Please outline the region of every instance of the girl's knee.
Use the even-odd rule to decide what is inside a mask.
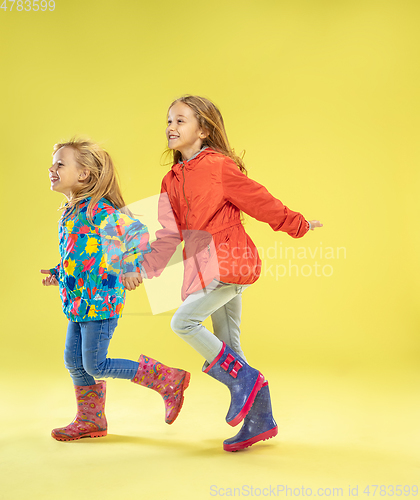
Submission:
[[[171,325],[170,325],[173,332],[179,335],[182,334],[182,328],[180,319],[175,315],[174,315],[171,320]]]
[[[188,335],[193,327],[196,325],[192,322],[190,318],[186,318],[182,317],[182,315],[175,313],[171,321],[171,328],[176,334],[181,336],[184,335]]]
[[[83,365],[85,371],[91,376],[95,378],[100,378],[105,376],[105,362],[98,364],[95,363],[90,360],[85,361],[85,359]]]

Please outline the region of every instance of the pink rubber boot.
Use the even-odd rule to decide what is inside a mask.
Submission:
[[[66,441],[77,440],[86,437],[99,437],[107,435],[107,423],[104,411],[106,388],[106,381],[97,381],[96,385],[86,386],[74,386],[78,405],[77,414],[73,422],[66,427],[54,429],[51,436],[58,441]]]
[[[139,359],[140,364],[137,372],[132,382],[152,389],[161,394],[164,400],[165,406],[165,422],[171,424],[175,421],[182,407],[184,398],[183,394],[189,385],[190,377],[190,373],[183,370],[169,367],[151,358],[141,355]]]

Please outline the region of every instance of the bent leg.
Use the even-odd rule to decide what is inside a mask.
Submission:
[[[82,351],[83,367],[92,377],[99,378],[106,377],[128,379],[134,379],[140,363],[125,359],[111,359],[107,358],[109,344],[119,319],[108,319],[95,321],[81,322]]]
[[[173,316],[171,323],[171,329],[200,354],[210,363],[218,354],[223,346],[222,341],[201,324],[205,319],[214,313],[237,295],[237,285],[233,284],[221,284],[213,290],[206,293],[202,291],[192,294],[187,298]]]

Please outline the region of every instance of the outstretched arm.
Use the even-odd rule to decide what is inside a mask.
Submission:
[[[115,273],[119,272],[117,267],[123,270],[122,281],[126,289],[133,290],[141,284],[142,280],[140,272],[144,254],[150,252],[149,237],[147,227],[138,220],[124,213],[109,206],[105,206],[105,210],[101,210],[98,203],[98,209],[94,221],[97,228],[97,232],[101,237],[103,243],[106,250],[106,259],[111,267],[115,264]]]
[[[311,229],[323,226],[319,221],[312,221],[308,222],[301,213],[293,211],[286,206],[279,200],[270,194],[264,186],[249,178],[239,170],[233,160],[227,158],[222,167],[222,181],[224,194],[225,198],[244,212],[258,220],[269,224],[273,230],[285,232],[294,238],[299,238],[303,236]]]
[[[158,205],[158,219],[162,228],[156,232],[156,240],[151,245],[151,252],[144,256],[143,267],[144,274],[147,279],[160,276],[178,247],[182,240],[179,222],[176,217],[176,215],[172,208],[167,192],[165,177],[162,183],[161,192]]]

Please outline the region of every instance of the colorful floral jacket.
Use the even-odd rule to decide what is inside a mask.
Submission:
[[[122,281],[122,274],[128,272],[140,272],[144,253],[150,252],[149,235],[146,226],[136,219],[130,217],[115,209],[108,200],[102,198],[93,208],[93,224],[87,220],[87,209],[90,197],[81,202],[78,213],[75,209],[66,209],[59,222],[59,247],[61,259],[59,264],[51,270],[59,282],[60,292],[64,312],[70,321],[78,322],[121,317],[125,299],[125,290]]]

